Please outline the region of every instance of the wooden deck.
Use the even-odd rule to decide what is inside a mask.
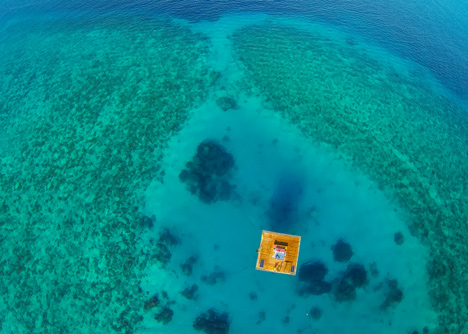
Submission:
[[[296,275],[301,236],[289,235],[275,232],[263,231],[257,260],[256,269],[259,270],[267,271],[292,275]],[[274,248],[275,242],[279,245],[287,244],[286,249],[286,255],[284,260],[278,260],[273,258],[275,253]]]

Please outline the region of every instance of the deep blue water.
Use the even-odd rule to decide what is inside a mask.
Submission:
[[[352,1],[330,0],[315,1],[295,0],[252,1],[242,0],[217,1],[205,0],[153,1],[145,0],[123,1],[31,1],[25,4],[15,0],[9,0],[0,5],[0,16],[4,18],[17,14],[57,11],[89,11],[107,13],[111,11],[120,11],[147,14],[164,14],[184,18],[191,21],[216,20],[224,13],[243,12],[263,12],[273,15],[303,16],[333,24],[357,33],[387,48],[399,56],[413,60],[428,68],[444,86],[461,98],[468,99],[468,19],[468,7],[463,0],[437,1],[414,1],[410,2],[398,1]]]

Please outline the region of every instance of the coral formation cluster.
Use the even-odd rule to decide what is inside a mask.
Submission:
[[[9,320],[3,324],[18,333],[134,333],[145,307],[156,305],[154,298],[148,305],[139,287],[145,266],[164,258],[164,247],[170,247],[167,239],[161,245],[159,255],[154,253],[158,248],[142,242],[139,236],[155,222],[150,218],[141,216],[138,209],[142,202],[144,191],[155,177],[159,177],[162,150],[173,132],[177,131],[186,118],[187,112],[205,97],[211,84],[211,70],[207,67],[209,43],[206,38],[168,20],[114,17],[103,17],[99,20],[64,18],[57,20],[44,18],[20,20],[8,27],[0,39],[0,74],[4,88],[0,105],[2,135],[7,145],[0,145],[0,233],[3,237],[1,244],[0,289],[0,318]],[[170,311],[161,310],[160,319],[170,319]]]
[[[220,313],[213,309],[211,309],[206,312],[201,314],[196,319],[193,324],[193,326],[196,330],[203,331],[207,334],[227,334],[229,331],[230,322],[229,324],[229,315],[226,313]]]
[[[199,198],[202,202],[211,203],[221,200],[229,200],[235,187],[229,182],[235,164],[233,156],[220,144],[213,140],[205,140],[198,145],[196,153],[191,161],[187,162],[186,168],[181,171],[179,175],[181,182],[185,183],[188,190]]]
[[[341,303],[354,301],[357,297],[357,290],[364,287],[369,283],[371,279],[364,265],[359,263],[351,263],[335,277],[327,280],[328,269],[323,261],[317,260],[312,260],[301,264],[298,274],[299,284],[298,295],[306,297],[310,295],[320,295],[330,293],[334,300]],[[381,303],[380,309],[386,311],[390,308],[396,306],[403,298],[403,293],[402,289],[398,287],[398,281],[395,279],[386,279],[385,284],[381,281],[377,281],[378,275],[377,264],[372,262],[369,266],[371,270],[372,278],[376,284],[374,289],[374,293],[384,288],[383,294],[384,298]],[[349,261],[353,255],[351,245],[341,238],[331,247],[334,257],[334,261],[341,263]],[[311,309],[311,317],[321,317],[321,310]]]

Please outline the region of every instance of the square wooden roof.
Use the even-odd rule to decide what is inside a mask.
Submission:
[[[263,230],[262,234],[260,246],[258,250],[258,255],[256,269],[266,271],[291,275],[296,275],[301,236],[291,235],[267,231]],[[283,261],[275,258],[275,250],[278,252],[286,251],[286,254]]]

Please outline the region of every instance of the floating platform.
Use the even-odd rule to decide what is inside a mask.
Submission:
[[[301,236],[297,236],[273,232],[263,230],[262,233],[260,248],[257,250],[258,254],[256,269],[266,271],[291,275],[296,275]]]

